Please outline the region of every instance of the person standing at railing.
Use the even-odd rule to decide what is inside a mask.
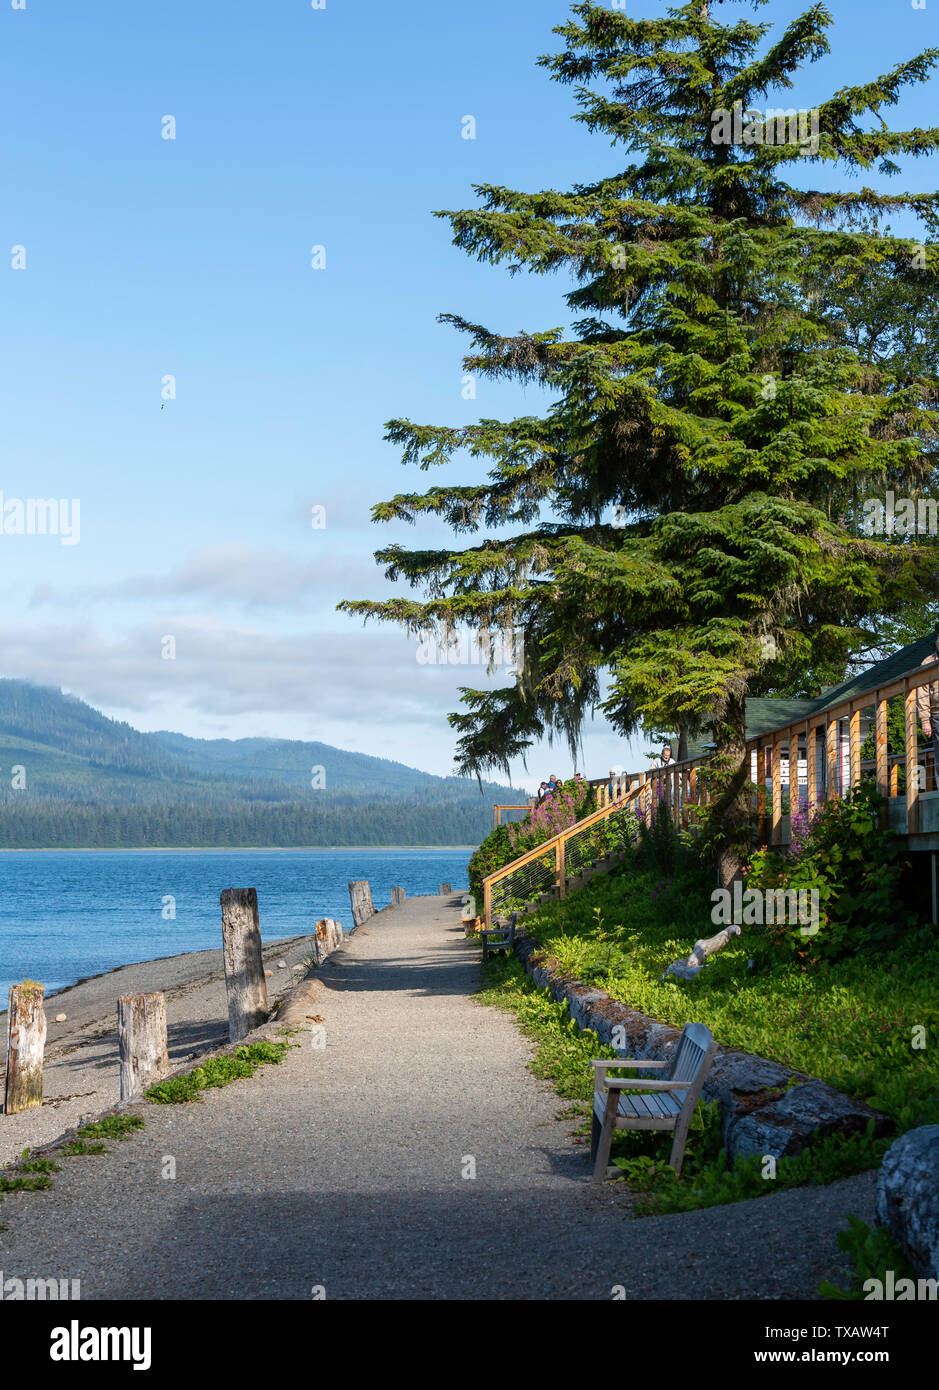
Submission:
[[[934,785],[939,791],[939,681],[917,687],[916,699],[918,718],[924,734],[932,741]],[[939,663],[939,628],[937,628],[934,641],[934,650],[922,661],[921,666]]]

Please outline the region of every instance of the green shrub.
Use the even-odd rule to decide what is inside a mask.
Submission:
[[[825,803],[795,853],[786,854],[764,848],[752,856],[746,880],[748,888],[818,891],[819,929],[815,935],[806,935],[799,923],[781,923],[764,927],[771,944],[785,947],[806,961],[835,960],[854,954],[886,951],[908,938],[918,921],[906,902],[905,879],[909,864],[900,838],[879,823],[883,799],[866,779],[841,799]]]
[[[856,1216],[848,1215],[848,1229],[838,1234],[838,1246],[849,1255],[854,1268],[854,1277],[848,1289],[840,1289],[826,1280],[819,1284],[818,1291],[823,1297],[834,1300],[860,1300],[865,1298],[863,1283],[869,1279],[877,1279],[884,1285],[888,1269],[893,1271],[895,1278],[917,1278],[915,1273],[885,1227],[876,1226],[872,1229]]]

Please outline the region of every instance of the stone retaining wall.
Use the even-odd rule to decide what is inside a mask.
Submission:
[[[873,1119],[877,1135],[889,1133],[893,1122],[864,1103],[837,1091],[819,1080],[767,1059],[720,1045],[704,1089],[704,1098],[721,1102],[724,1139],[731,1162],[738,1155],[796,1156],[817,1139],[834,1133],[862,1132]],[[564,974],[560,964],[546,955],[535,942],[526,936],[516,940],[515,952],[537,985],[548,989],[556,1000],[568,1002],[570,1014],[582,1028],[594,1031],[603,1043],[613,1046],[613,1027],[621,1029],[626,1045],[618,1049],[632,1058],[667,1059],[681,1030],[657,1021],[610,998],[608,994]]]

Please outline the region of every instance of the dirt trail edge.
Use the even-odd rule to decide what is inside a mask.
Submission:
[[[526,1069],[531,1050],[507,1014],[472,1002],[479,978],[478,949],[464,942],[458,898],[426,897],[380,913],[355,933],[321,970],[327,1048],[316,1050],[305,1032],[284,1062],[186,1105],[140,1107],[147,1127],[129,1142],[111,1142],[109,1156],[64,1159],[52,1191],[9,1195],[0,1205],[0,1265],[5,1277],[79,1278],[82,1298],[163,1299],[610,1299],[619,1285],[628,1299],[695,1297],[726,1299],[813,1297],[819,1278],[841,1278],[845,1267],[835,1241],[848,1212],[872,1219],[874,1178],[867,1174],[823,1188],[794,1190],[732,1206],[636,1221],[628,1218],[617,1195],[591,1188],[587,1153],[570,1142],[570,1125],[555,1118],[565,1103]]]

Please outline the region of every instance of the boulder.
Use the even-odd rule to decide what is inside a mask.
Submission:
[[[885,1155],[878,1180],[877,1199],[877,1217],[886,1226],[920,1277],[939,1280],[939,1124],[912,1129],[897,1139]]]

